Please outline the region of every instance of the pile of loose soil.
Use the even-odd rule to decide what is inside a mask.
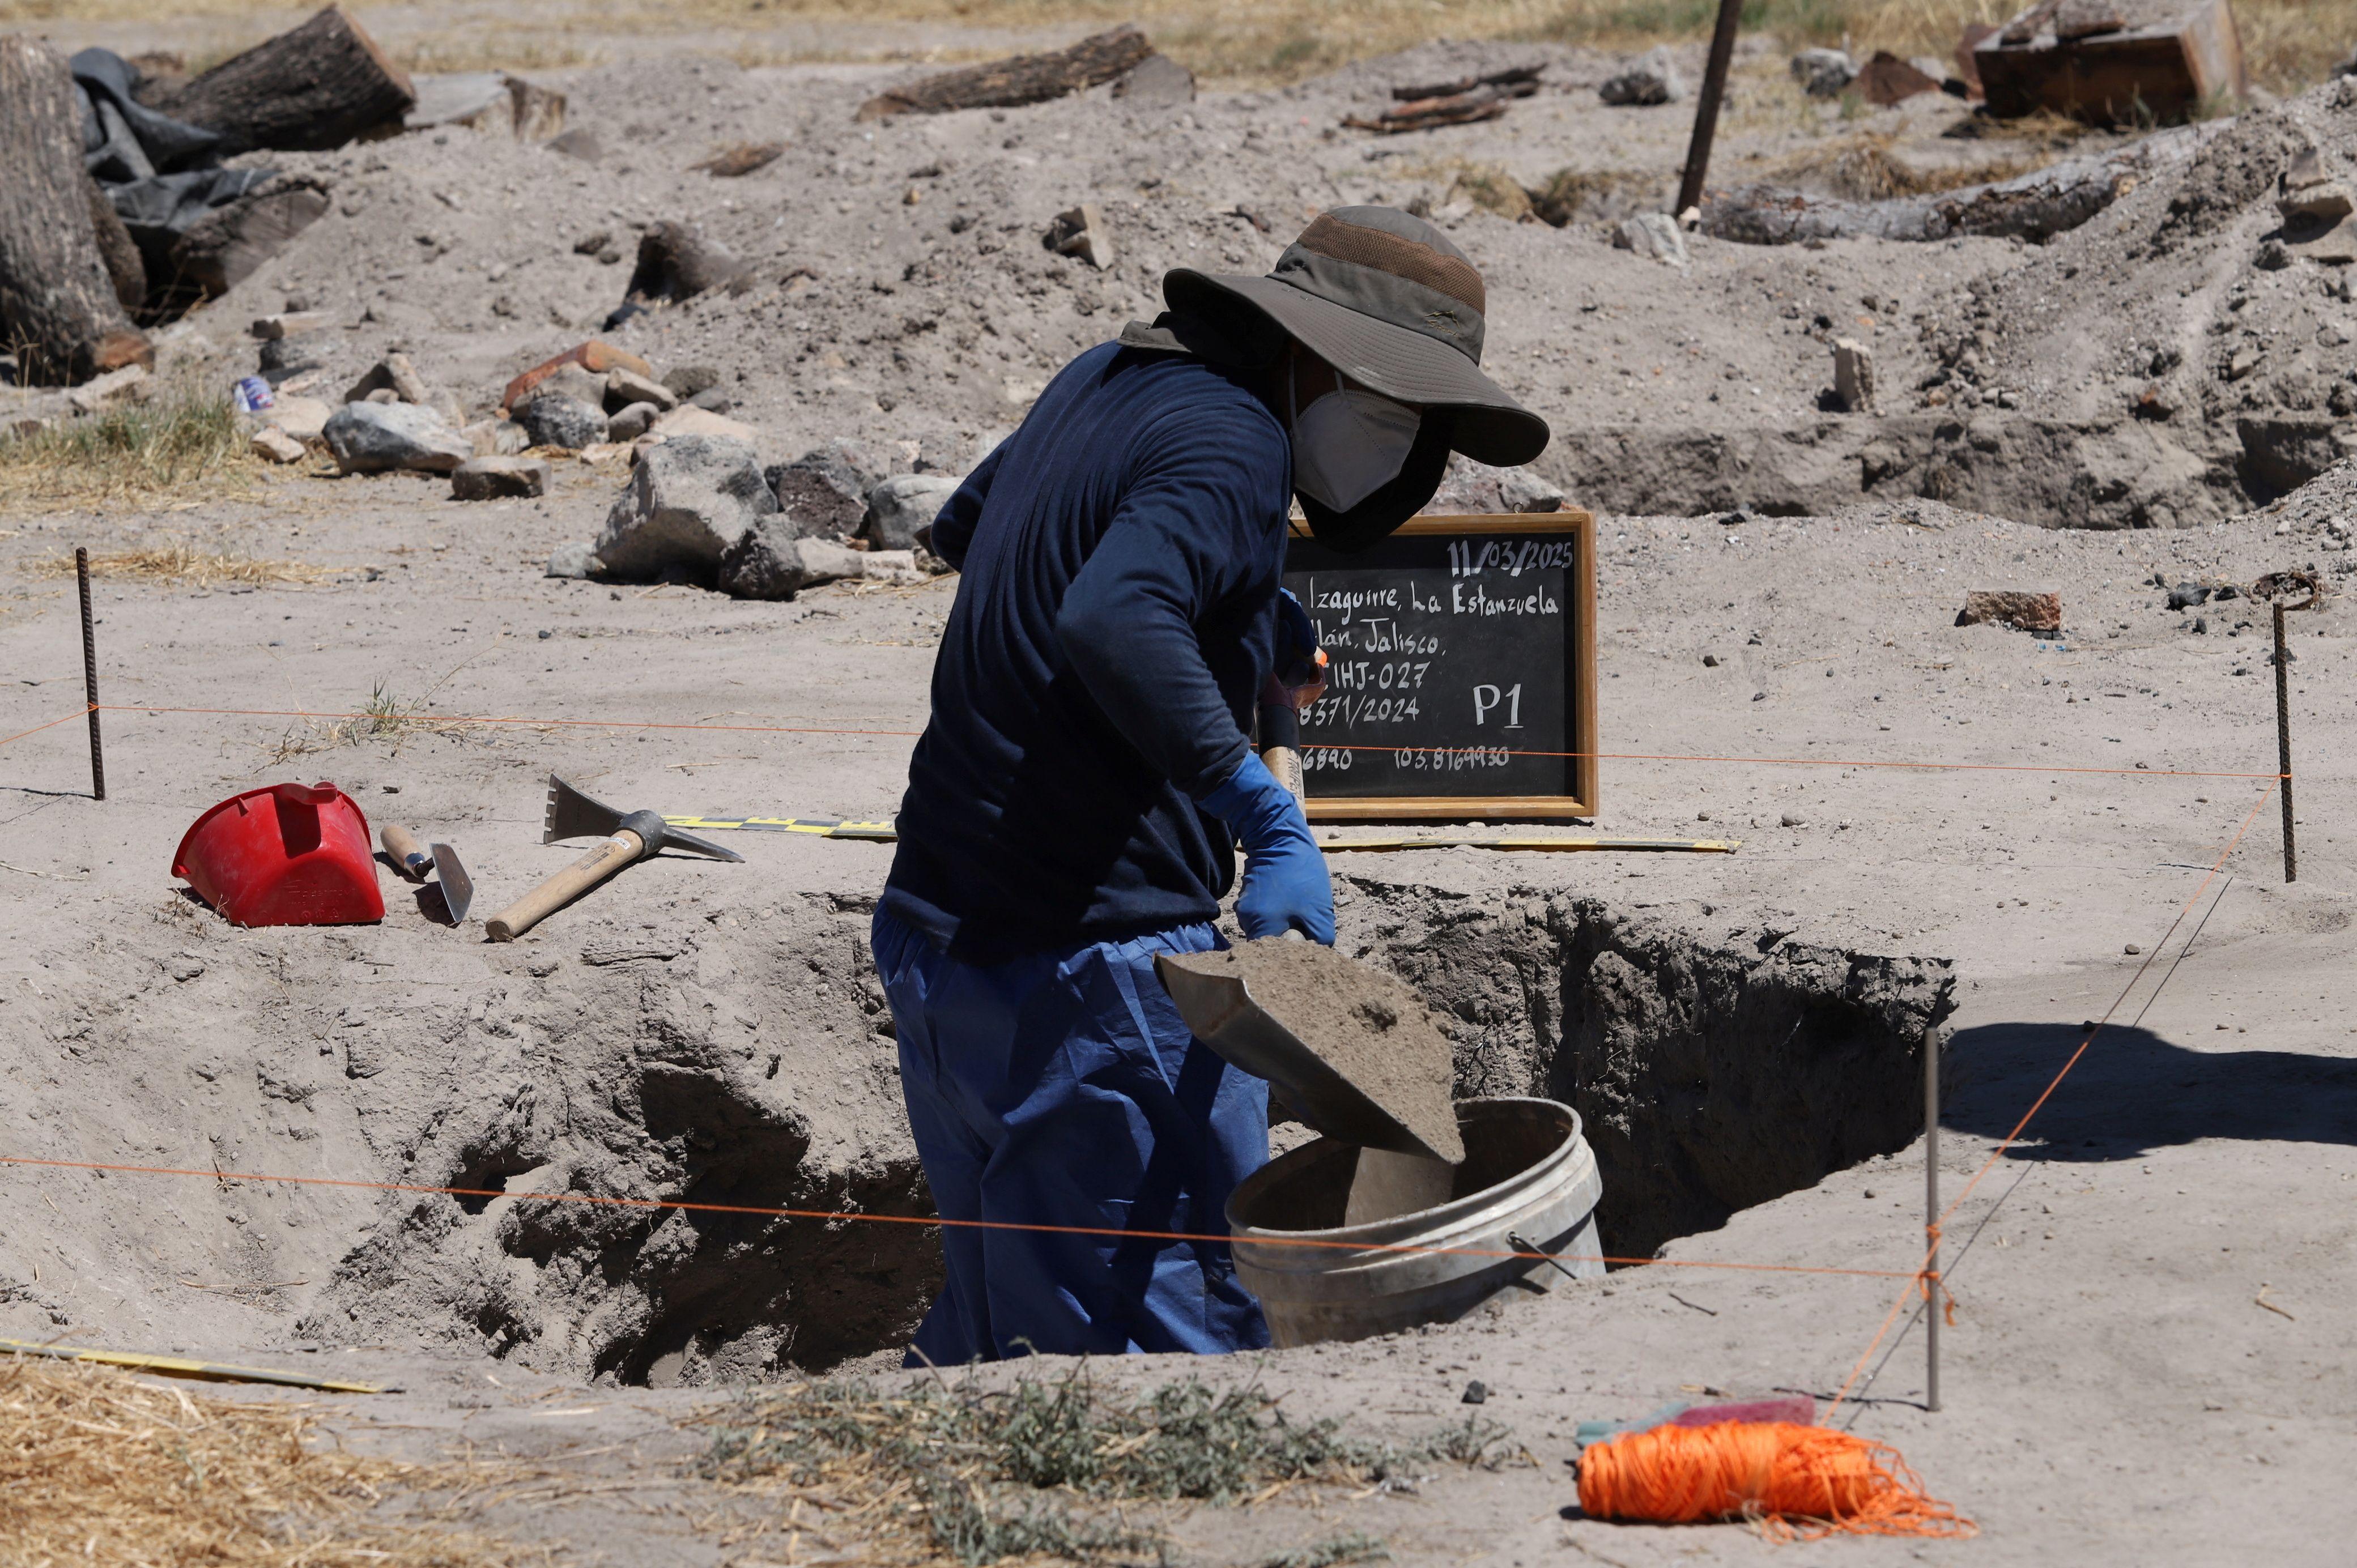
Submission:
[[[1255,1004],[1426,1147],[1454,1165],[1465,1157],[1451,1100],[1454,1077],[1450,1042],[1413,989],[1398,977],[1318,943],[1283,940],[1253,941],[1184,960],[1184,966],[1200,974],[1228,974],[1243,981]]]

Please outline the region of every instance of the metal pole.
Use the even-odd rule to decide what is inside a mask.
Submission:
[[[77,546],[75,558],[80,600],[93,800],[102,801],[106,798],[95,660],[93,622],[87,548]]]
[[[1674,217],[1700,205],[1724,91],[1739,24],[1743,0],[1721,0],[1698,100],[1696,115]]]
[[[2288,731],[2288,660],[2286,643],[2285,607],[2279,597],[2272,606],[2275,650],[2276,707],[2278,738],[2284,879],[2287,885],[2297,880],[2291,757]]]
[[[1927,1259],[1925,1269],[1926,1384],[1926,1408],[1932,1412],[1941,1410],[1939,1349],[1942,1316],[1940,1262],[1938,1134],[1940,1113],[1940,1049],[1936,1026],[1927,1025],[1923,1036],[1924,1097],[1926,1120],[1925,1216]]]

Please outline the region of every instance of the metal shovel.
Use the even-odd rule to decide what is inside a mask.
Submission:
[[[1359,1145],[1360,1156],[1343,1218],[1346,1225],[1361,1224],[1448,1202],[1464,1151],[1451,1109],[1386,1107],[1326,1061],[1257,1001],[1243,980],[1227,972],[1203,972],[1189,966],[1190,955],[1158,955],[1157,972],[1191,1032],[1233,1066],[1270,1081],[1281,1100],[1311,1128],[1339,1142]]]

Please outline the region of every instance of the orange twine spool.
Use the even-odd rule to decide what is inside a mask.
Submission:
[[[1945,1503],[1924,1495],[1919,1477],[1885,1444],[1814,1425],[1728,1423],[1699,1427],[1666,1426],[1622,1434],[1586,1449],[1577,1466],[1582,1512],[1593,1519],[1677,1523],[1746,1517],[1779,1539],[1813,1539],[1838,1532],[1901,1536],[1969,1537],[1977,1528]]]

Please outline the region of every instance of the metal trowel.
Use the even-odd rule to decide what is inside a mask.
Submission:
[[[429,873],[436,875],[450,925],[462,924],[471,904],[473,883],[452,846],[438,842],[425,846],[404,825],[385,822],[379,834],[382,846],[405,876],[422,884]]]

